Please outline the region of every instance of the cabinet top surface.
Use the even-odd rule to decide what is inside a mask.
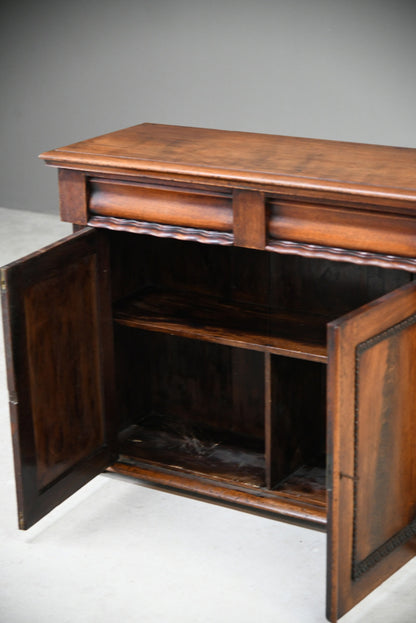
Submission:
[[[143,174],[176,174],[194,177],[263,184],[330,188],[334,190],[369,188],[374,192],[410,195],[412,199],[416,199],[416,149],[250,133],[144,123],[136,126],[97,137],[43,153],[40,157],[50,164],[60,167],[81,169],[86,171],[107,170]]]

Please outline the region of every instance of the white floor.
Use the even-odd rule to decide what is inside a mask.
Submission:
[[[17,531],[17,525],[4,358],[0,355],[0,623],[190,623],[320,623],[325,621],[325,535],[273,521],[148,489],[131,482],[105,476],[98,477],[27,532]],[[414,623],[416,619],[416,557],[342,619],[343,623]],[[0,264],[4,264],[67,234],[72,230],[52,216],[0,209]]]

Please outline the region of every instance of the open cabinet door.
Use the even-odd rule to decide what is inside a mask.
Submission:
[[[25,530],[111,463],[114,450],[114,436],[110,422],[113,382],[112,365],[112,335],[108,256],[105,232],[85,230],[1,269],[3,314],[19,517],[19,527]]]
[[[413,282],[331,323],[328,328],[329,365],[328,374],[328,489],[329,493],[327,617],[333,623],[416,553],[416,402],[416,283]]]

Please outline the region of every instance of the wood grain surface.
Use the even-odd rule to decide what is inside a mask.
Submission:
[[[328,450],[332,460],[329,482],[328,595],[328,619],[335,621],[416,553],[416,469],[414,404],[415,400],[416,322],[416,284],[411,283],[329,324],[328,407]]]
[[[382,192],[391,199],[416,199],[416,185],[414,172],[416,165],[416,149],[401,148],[271,135],[153,124],[146,123],[50,151],[44,152],[41,156],[45,161],[56,166],[94,168],[107,168],[115,170],[159,172],[204,178],[212,178],[259,184],[266,184],[304,188],[317,188],[376,197]]]
[[[8,381],[11,398],[11,410],[20,528],[27,528],[84,484],[109,464],[114,456],[115,429],[110,420],[113,394],[113,367],[108,280],[108,257],[104,238],[89,230],[71,236],[4,268],[4,298],[6,351],[9,374]]]

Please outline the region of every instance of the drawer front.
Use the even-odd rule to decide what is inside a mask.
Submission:
[[[277,202],[271,201],[269,205],[268,230],[269,245],[273,245],[273,241],[286,241],[310,244],[330,248],[362,251],[372,253],[408,257],[416,257],[416,220],[400,215],[338,207],[324,206],[318,206],[310,204]]]
[[[233,224],[232,203],[231,196],[215,192],[193,191],[189,192],[180,188],[147,187],[139,184],[94,179],[89,181],[89,214],[177,227],[183,227],[222,232],[232,232]]]

